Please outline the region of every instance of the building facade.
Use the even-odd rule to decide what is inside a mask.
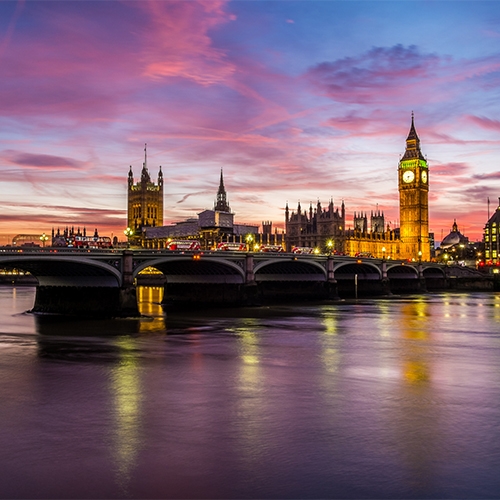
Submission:
[[[427,162],[420,149],[420,141],[414,126],[414,117],[412,112],[412,120],[409,134],[406,140],[406,150],[399,163],[398,172],[399,205],[400,219],[400,237],[401,241],[400,252],[401,259],[430,260],[428,195],[429,189],[429,171]]]
[[[400,227],[392,230],[385,223],[384,213],[376,209],[369,218],[366,212],[354,213],[351,226],[346,217],[346,208],[343,200],[340,207],[335,208],[332,199],[325,211],[319,202],[315,208],[310,205],[309,210],[303,210],[298,202],[297,212],[290,212],[287,203],[285,211],[286,243],[288,252],[295,246],[303,246],[316,248],[321,252],[334,252],[353,256],[362,255],[384,258],[419,260],[430,260],[431,248],[428,227],[428,203],[429,175],[427,162],[420,150],[420,141],[414,125],[414,117],[412,112],[410,129],[406,142],[406,149],[398,165],[398,178]]]
[[[221,169],[219,185],[213,209],[200,212],[198,216],[166,226],[150,226],[143,229],[140,237],[133,242],[142,247],[159,249],[166,248],[172,240],[198,240],[202,249],[206,250],[215,249],[219,243],[247,243],[247,237],[251,234],[251,240],[256,245],[266,244],[271,245],[283,245],[285,236],[272,231],[272,221],[263,222],[263,232],[259,232],[258,226],[246,224],[238,224],[234,222],[234,214],[230,208],[224,183],[223,173]]]
[[[493,214],[489,219],[484,228],[483,240],[484,244],[484,256],[487,264],[496,264],[500,262],[500,197],[499,199],[498,206]]]
[[[133,231],[132,239],[140,238],[145,229],[149,227],[159,227],[163,225],[163,175],[160,165],[159,170],[157,184],[152,181],[147,166],[147,152],[145,144],[144,153],[144,161],[141,173],[141,179],[135,184],[131,165],[128,175],[128,212],[127,225],[129,229]]]

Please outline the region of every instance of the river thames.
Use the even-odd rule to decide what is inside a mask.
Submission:
[[[331,303],[189,312],[163,315],[160,288],[139,289],[141,319],[75,321],[25,314],[33,306],[34,288],[1,288],[0,296],[0,498],[500,498],[500,293],[448,293]]]

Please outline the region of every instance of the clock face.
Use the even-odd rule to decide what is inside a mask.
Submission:
[[[413,171],[407,170],[409,171],[404,172],[403,177],[402,177],[404,182],[407,183],[409,183],[413,181],[415,176]]]
[[[427,182],[427,173],[426,171],[422,171],[421,176],[422,182],[425,183]]]

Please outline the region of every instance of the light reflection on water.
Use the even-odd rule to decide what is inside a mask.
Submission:
[[[164,315],[161,288],[138,289],[139,308],[144,317],[124,320],[88,321],[33,317],[22,313],[33,305],[33,289],[0,288],[0,491],[1,498],[432,498],[497,498],[500,491],[498,472],[500,461],[500,294],[458,293],[316,305],[201,311]]]

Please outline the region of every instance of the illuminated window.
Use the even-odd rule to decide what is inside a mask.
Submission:
[[[497,252],[498,251],[494,250],[492,252],[492,258],[496,258],[497,256]]]

